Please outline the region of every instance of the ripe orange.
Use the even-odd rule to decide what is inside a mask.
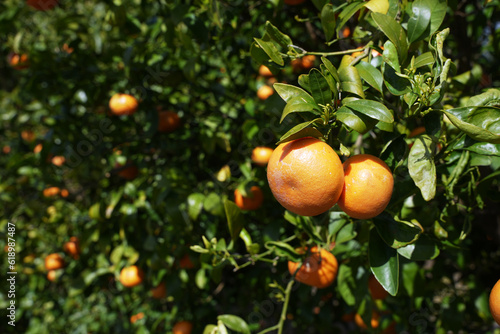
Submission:
[[[111,97],[109,103],[109,107],[112,113],[119,116],[126,115],[130,115],[136,112],[138,106],[138,102],[136,98],[128,94],[123,94],[117,93]]]
[[[65,157],[63,156],[53,156],[51,160],[52,164],[56,165],[57,166],[61,166],[63,165],[65,161]]]
[[[128,180],[132,180],[136,178],[139,173],[138,167],[132,164],[128,164],[124,166],[117,164],[116,167],[118,170],[117,174],[122,178]]]
[[[369,289],[371,295],[374,300],[381,300],[386,298],[388,294],[388,293],[382,286],[375,277],[374,275],[371,275],[369,279],[368,285]]]
[[[263,65],[262,64],[259,68],[259,71],[258,71],[261,76],[268,77],[272,77],[273,75],[273,74],[267,66]]]
[[[66,198],[67,197],[69,196],[69,191],[66,189],[61,189],[60,193],[62,197]]]
[[[161,132],[165,132],[167,133],[172,132],[177,129],[180,125],[180,119],[176,112],[170,111],[159,111],[158,114],[158,131]]]
[[[55,270],[63,268],[65,264],[63,258],[57,253],[53,253],[48,255],[45,257],[45,266],[46,270]]]
[[[500,325],[500,279],[494,286],[490,293],[489,300],[489,306],[491,314],[495,321]]]
[[[318,246],[313,246],[310,251],[311,255],[305,259],[298,270],[300,263],[296,262],[288,261],[288,267],[290,275],[295,275],[295,279],[300,282],[318,288],[325,288],[331,285],[337,276],[338,268],[338,262],[334,255],[325,249],[318,250]],[[304,253],[307,249],[299,249],[299,253]]]
[[[51,197],[55,196],[60,193],[60,188],[56,187],[50,187],[43,190],[43,195],[46,197]]]
[[[137,321],[143,318],[144,318],[144,313],[142,312],[139,313],[135,315],[132,315],[130,318],[130,322],[133,324]]]
[[[188,254],[185,254],[179,261],[179,267],[183,269],[190,269],[194,268],[194,265],[190,258]]]
[[[3,145],[2,152],[5,154],[9,154],[11,151],[11,147],[7,145],[5,145],[4,147]]]
[[[38,144],[34,147],[33,152],[36,154],[41,152],[43,148],[43,145],[40,143]]]
[[[9,65],[15,69],[20,70],[25,69],[29,67],[28,55],[26,54],[19,54],[12,52],[8,54],[8,61]]]
[[[71,54],[74,50],[74,48],[70,47],[69,46],[67,43],[64,43],[62,47],[62,50],[66,52],[67,54]]]
[[[162,281],[159,285],[151,289],[151,293],[153,298],[157,299],[161,299],[165,298],[167,293],[165,283],[163,282]]]
[[[29,130],[25,130],[21,131],[21,136],[23,140],[27,142],[31,142],[35,140],[35,135],[33,131]]]
[[[302,58],[302,60],[301,65],[303,69],[307,70],[312,68],[313,67],[315,63],[316,57],[315,55],[307,55]]]
[[[234,196],[236,205],[242,210],[256,210],[262,205],[263,201],[263,194],[261,189],[257,186],[253,186],[250,188],[250,192],[252,195],[252,197],[244,197],[237,188],[234,192]]]
[[[49,10],[53,8],[58,4],[58,0],[26,0],[26,4],[37,10],[44,11]]]
[[[343,38],[347,38],[351,35],[351,31],[349,27],[347,25],[342,31],[342,36]]]
[[[71,256],[76,260],[79,259],[80,250],[79,239],[74,236],[70,238],[70,241],[66,242],[63,246],[63,250]]]
[[[175,324],[172,331],[173,331],[173,334],[190,334],[192,330],[193,326],[191,322],[187,321],[180,321]]]
[[[426,130],[424,126],[421,126],[414,128],[410,133],[408,137],[409,138],[415,137],[421,134],[425,133]]]
[[[373,311],[372,313],[371,324],[371,328],[373,328],[374,329],[379,327],[379,322],[380,316],[377,312]],[[363,329],[367,329],[367,325],[364,322],[362,318],[359,314],[356,314],[354,318],[355,323],[361,328]]]
[[[384,211],[390,201],[392,194],[394,182],[392,173],[388,166],[380,159],[374,156],[366,154],[361,154],[349,158],[343,163],[345,178],[344,189],[338,203],[339,207],[347,214],[351,217],[359,219],[369,219],[378,215]]]
[[[288,5],[297,5],[302,3],[306,0],[284,0],[284,3]]]
[[[56,281],[57,275],[56,271],[54,270],[49,270],[47,274],[47,279],[52,282]]]
[[[252,152],[251,159],[256,165],[261,166],[266,166],[270,158],[270,157],[274,150],[272,148],[261,146],[259,146],[254,148]]]
[[[126,267],[121,270],[119,277],[119,281],[126,287],[133,287],[138,285],[141,284],[144,278],[144,272],[138,267],[134,265],[132,266]]]
[[[333,149],[326,143],[315,138],[307,137],[281,144],[275,149],[270,158],[267,169],[267,176],[270,188],[274,196],[283,207],[294,213],[305,216],[316,216],[330,209],[338,200],[342,192],[344,183],[344,174],[341,161]]]
[[[274,94],[274,89],[271,87],[267,85],[263,85],[258,89],[257,94],[258,98],[262,100],[265,100]]]

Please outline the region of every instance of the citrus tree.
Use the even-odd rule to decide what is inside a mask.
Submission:
[[[2,271],[14,277],[0,288],[0,306],[8,312],[1,327],[6,333],[191,333],[433,332],[498,332],[498,303],[493,289],[499,273],[498,191],[500,128],[498,1],[330,1],[324,0],[220,1],[216,0],[166,1],[128,0],[100,1],[10,0],[0,3],[0,26],[3,30],[0,67],[1,141],[0,165],[0,245],[3,252]]]

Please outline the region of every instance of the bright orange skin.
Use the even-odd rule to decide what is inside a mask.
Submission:
[[[409,138],[415,137],[421,134],[425,133],[426,130],[424,126],[419,126],[411,131],[408,137]]]
[[[263,85],[258,89],[257,94],[258,98],[262,100],[265,100],[274,94],[274,89],[271,87],[267,85]]]
[[[69,191],[66,189],[61,189],[60,193],[62,197],[66,198],[67,197],[69,196]]]
[[[374,156],[366,154],[362,154],[351,157],[343,163],[345,178],[344,189],[338,203],[339,207],[347,214],[351,217],[359,219],[370,219],[382,213],[388,205],[392,195],[394,183],[392,172],[386,164],[380,159]]]
[[[495,321],[500,325],[500,279],[494,286],[492,290],[491,291],[489,298],[489,306],[491,314]]]
[[[33,131],[29,130],[25,130],[21,131],[21,136],[23,140],[27,142],[31,142],[35,140],[35,135]]]
[[[54,270],[49,270],[47,274],[47,279],[52,282],[55,282],[57,277],[56,271]]]
[[[374,300],[381,300],[385,299],[388,295],[388,293],[382,286],[375,277],[374,275],[371,275],[369,279],[368,285],[369,289],[371,295]]]
[[[109,107],[112,113],[119,116],[126,115],[130,115],[136,112],[138,106],[138,102],[136,98],[130,95],[126,94],[116,94],[111,97],[109,103]]]
[[[298,268],[301,263],[289,261],[288,264],[289,274],[294,275],[295,273],[295,279],[300,282],[318,288],[325,288],[331,285],[337,276],[338,268],[338,264],[337,260],[333,254],[324,249],[319,250],[317,246],[311,247],[311,255],[305,259],[299,269]],[[299,252],[305,252],[305,249],[300,249]]]
[[[3,146],[2,151],[4,154],[9,154],[11,151],[11,147],[7,145],[5,146]]]
[[[56,166],[62,166],[65,162],[65,157],[63,156],[54,156],[53,158],[52,156],[51,162]]]
[[[333,149],[327,144],[315,138],[308,137],[281,144],[276,148],[270,158],[267,168],[267,176],[270,188],[274,196],[281,205],[291,212],[304,216],[316,216],[329,210],[338,200],[342,192],[344,183],[344,175],[341,161]]]
[[[193,326],[189,321],[180,321],[175,324],[172,331],[173,331],[173,334],[190,334],[192,330]]]
[[[349,27],[346,26],[342,31],[342,36],[343,38],[347,38],[351,35],[351,31]]]
[[[29,67],[28,55],[26,54],[19,54],[12,52],[8,54],[8,61],[9,65],[13,67],[15,69],[20,70],[25,69]]]
[[[163,282],[162,281],[159,285],[151,289],[151,293],[153,298],[157,299],[161,299],[165,298],[167,293],[165,283]]]
[[[133,287],[138,285],[141,284],[144,278],[144,275],[143,270],[134,265],[132,266],[123,268],[120,273],[119,277],[119,281],[126,287]]]
[[[46,197],[51,197],[55,196],[60,193],[60,188],[56,187],[50,187],[43,190],[43,195]]]
[[[235,202],[238,207],[242,210],[256,210],[262,205],[263,201],[263,194],[261,189],[257,186],[251,186],[250,191],[253,197],[243,197],[239,190],[237,188],[234,192]]]
[[[159,111],[158,114],[158,131],[161,132],[167,133],[172,132],[177,129],[180,125],[180,119],[176,112],[170,111]]]
[[[28,5],[37,10],[43,11],[52,9],[53,8],[58,4],[58,1],[56,0],[27,0],[26,3]]]
[[[297,5],[302,3],[306,1],[304,0],[284,0],[284,3],[288,5]]]
[[[259,68],[259,73],[261,76],[268,77],[272,77],[273,75],[273,74],[267,66],[263,65],[262,64]]]
[[[46,270],[55,270],[63,268],[65,264],[63,258],[57,253],[53,253],[46,256],[45,261],[45,266]]]
[[[271,155],[272,154],[274,150],[272,148],[260,146],[259,147],[255,147],[252,152],[251,159],[256,165],[261,166],[265,166],[267,165]]]
[[[373,311],[372,313],[371,324],[371,328],[375,329],[379,327],[379,322],[380,316],[377,312]],[[367,329],[367,327],[362,318],[359,314],[356,314],[354,318],[355,323],[361,328],[363,329]]]
[[[41,144],[37,144],[34,148],[33,152],[36,154],[41,152],[43,148],[43,145]]]
[[[132,315],[130,318],[130,322],[133,324],[139,320],[143,318],[144,318],[144,313],[142,312],[139,313],[135,315]]]
[[[80,249],[79,243],[79,239],[76,237],[71,237],[70,240],[63,245],[63,250],[68,254],[74,258],[75,260],[79,259]]]
[[[316,56],[314,55],[306,55],[300,60],[302,60],[301,64],[303,69],[307,69],[306,70],[310,69],[314,66],[316,58]]]

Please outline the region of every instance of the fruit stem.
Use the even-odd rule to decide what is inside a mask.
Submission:
[[[276,330],[278,330],[278,334],[282,334],[283,330],[283,326],[286,319],[287,310],[291,293],[293,284],[294,284],[294,280],[292,278],[288,283],[285,292],[285,299],[282,310],[279,323],[278,324],[268,328],[256,334],[262,334],[270,332]]]

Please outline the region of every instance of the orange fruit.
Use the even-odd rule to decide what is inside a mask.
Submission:
[[[500,279],[494,286],[490,293],[489,300],[489,306],[491,314],[495,321],[500,325]]]
[[[369,279],[368,285],[369,289],[371,295],[374,300],[381,300],[386,298],[388,294],[388,293],[378,281],[374,275],[371,275]]]
[[[70,238],[70,241],[66,242],[63,246],[63,250],[68,254],[74,258],[75,260],[79,259],[80,249],[79,243],[79,239],[78,238],[74,236]]]
[[[374,156],[367,154],[360,154],[349,158],[343,163],[345,179],[344,189],[338,203],[339,207],[347,214],[351,217],[359,219],[369,219],[378,215],[384,211],[390,201],[392,194],[394,182],[392,173],[388,166],[380,159]]]
[[[310,254],[302,263],[302,264],[298,270],[300,263],[296,262],[288,261],[288,267],[290,275],[295,275],[295,279],[300,282],[318,288],[325,288],[331,285],[337,276],[338,268],[338,262],[334,255],[325,249],[318,250],[318,246],[315,246],[310,249]],[[299,253],[303,253],[307,250],[303,248],[298,250]]]
[[[242,210],[256,210],[262,205],[263,201],[263,194],[261,189],[257,186],[253,186],[250,188],[250,192],[252,195],[252,197],[244,197],[237,188],[234,192],[234,196],[236,205]]]
[[[66,189],[61,189],[60,193],[62,197],[66,198],[67,197],[69,196],[69,191]]]
[[[64,43],[62,47],[62,50],[66,52],[67,54],[71,54],[74,50],[74,48],[68,47],[70,46],[66,43]]]
[[[43,195],[46,197],[51,197],[55,196],[60,193],[60,188],[56,187],[50,187],[43,190]]]
[[[380,316],[377,312],[373,311],[372,313],[371,324],[371,328],[373,328],[374,329],[379,327],[379,322]],[[355,323],[362,329],[367,329],[367,325],[364,322],[362,318],[359,314],[356,314],[354,318]]]
[[[259,75],[266,77],[272,77],[273,75],[273,74],[270,69],[266,66],[265,65],[261,65],[259,68]]]
[[[29,130],[25,130],[21,131],[21,136],[23,140],[27,142],[31,142],[35,140],[35,135],[33,131]]]
[[[192,330],[193,326],[191,322],[187,321],[180,321],[175,324],[172,330],[173,332],[173,334],[190,334]]]
[[[53,156],[51,160],[52,164],[56,165],[57,166],[61,166],[63,165],[65,161],[65,157],[63,156]]]
[[[117,174],[122,178],[128,180],[132,180],[136,178],[139,173],[137,166],[130,164],[123,166],[119,165],[115,166],[119,169],[118,170]]]
[[[424,126],[421,126],[417,127],[411,131],[408,137],[409,138],[415,137],[421,134],[425,133],[426,130]]]
[[[26,0],[26,4],[37,10],[44,11],[49,10],[53,8],[58,4],[58,0]]]
[[[119,277],[119,281],[126,287],[133,287],[138,285],[141,284],[144,278],[144,274],[142,270],[138,267],[134,265],[132,266],[126,267],[121,270]]]
[[[159,111],[158,114],[158,131],[161,132],[172,132],[177,129],[180,125],[180,119],[176,112],[170,111]]]
[[[43,145],[42,144],[38,144],[34,147],[33,152],[36,154],[41,152],[43,148]]]
[[[112,113],[119,116],[126,115],[130,115],[136,112],[138,106],[138,102],[136,98],[128,94],[123,94],[117,93],[112,96],[109,102],[109,107]]]
[[[307,55],[301,58],[302,62],[301,63],[302,68],[307,70],[313,68],[315,63],[316,57],[315,55]]]
[[[274,150],[273,149],[268,147],[259,146],[254,148],[252,152],[251,159],[256,165],[261,166],[266,166],[270,158],[270,157]]]
[[[132,315],[130,318],[130,322],[133,324],[137,321],[143,318],[144,318],[144,313],[142,312],[139,313],[135,315]]]
[[[342,192],[344,183],[344,174],[341,161],[333,149],[326,143],[316,138],[307,137],[280,144],[271,155],[267,168],[267,176],[270,188],[274,196],[281,205],[291,212],[305,216],[316,216],[329,210],[338,200]]]
[[[11,147],[7,145],[5,145],[4,147],[3,145],[2,152],[5,154],[9,154],[11,151]]]
[[[259,99],[264,100],[265,100],[274,94],[274,89],[271,87],[267,85],[262,85],[257,91],[257,95]]]
[[[46,270],[55,270],[63,268],[65,264],[63,259],[62,256],[57,253],[53,253],[48,255],[45,257],[45,266]]]
[[[343,38],[347,38],[351,35],[351,31],[349,27],[346,26],[342,31],[342,36]]]
[[[194,268],[194,265],[190,258],[188,254],[185,254],[179,261],[179,267],[183,269],[190,269]]]
[[[26,54],[19,54],[14,52],[10,52],[8,56],[8,61],[9,65],[15,69],[20,70],[25,69],[29,67],[28,55]]]
[[[162,281],[159,285],[151,289],[151,293],[153,298],[158,299],[162,299],[166,297],[166,292],[167,294],[165,283],[163,282]]]
[[[57,275],[56,271],[54,270],[49,270],[47,274],[47,279],[52,282],[56,281]]]
[[[306,0],[284,0],[284,3],[288,5],[297,5],[302,3]]]

